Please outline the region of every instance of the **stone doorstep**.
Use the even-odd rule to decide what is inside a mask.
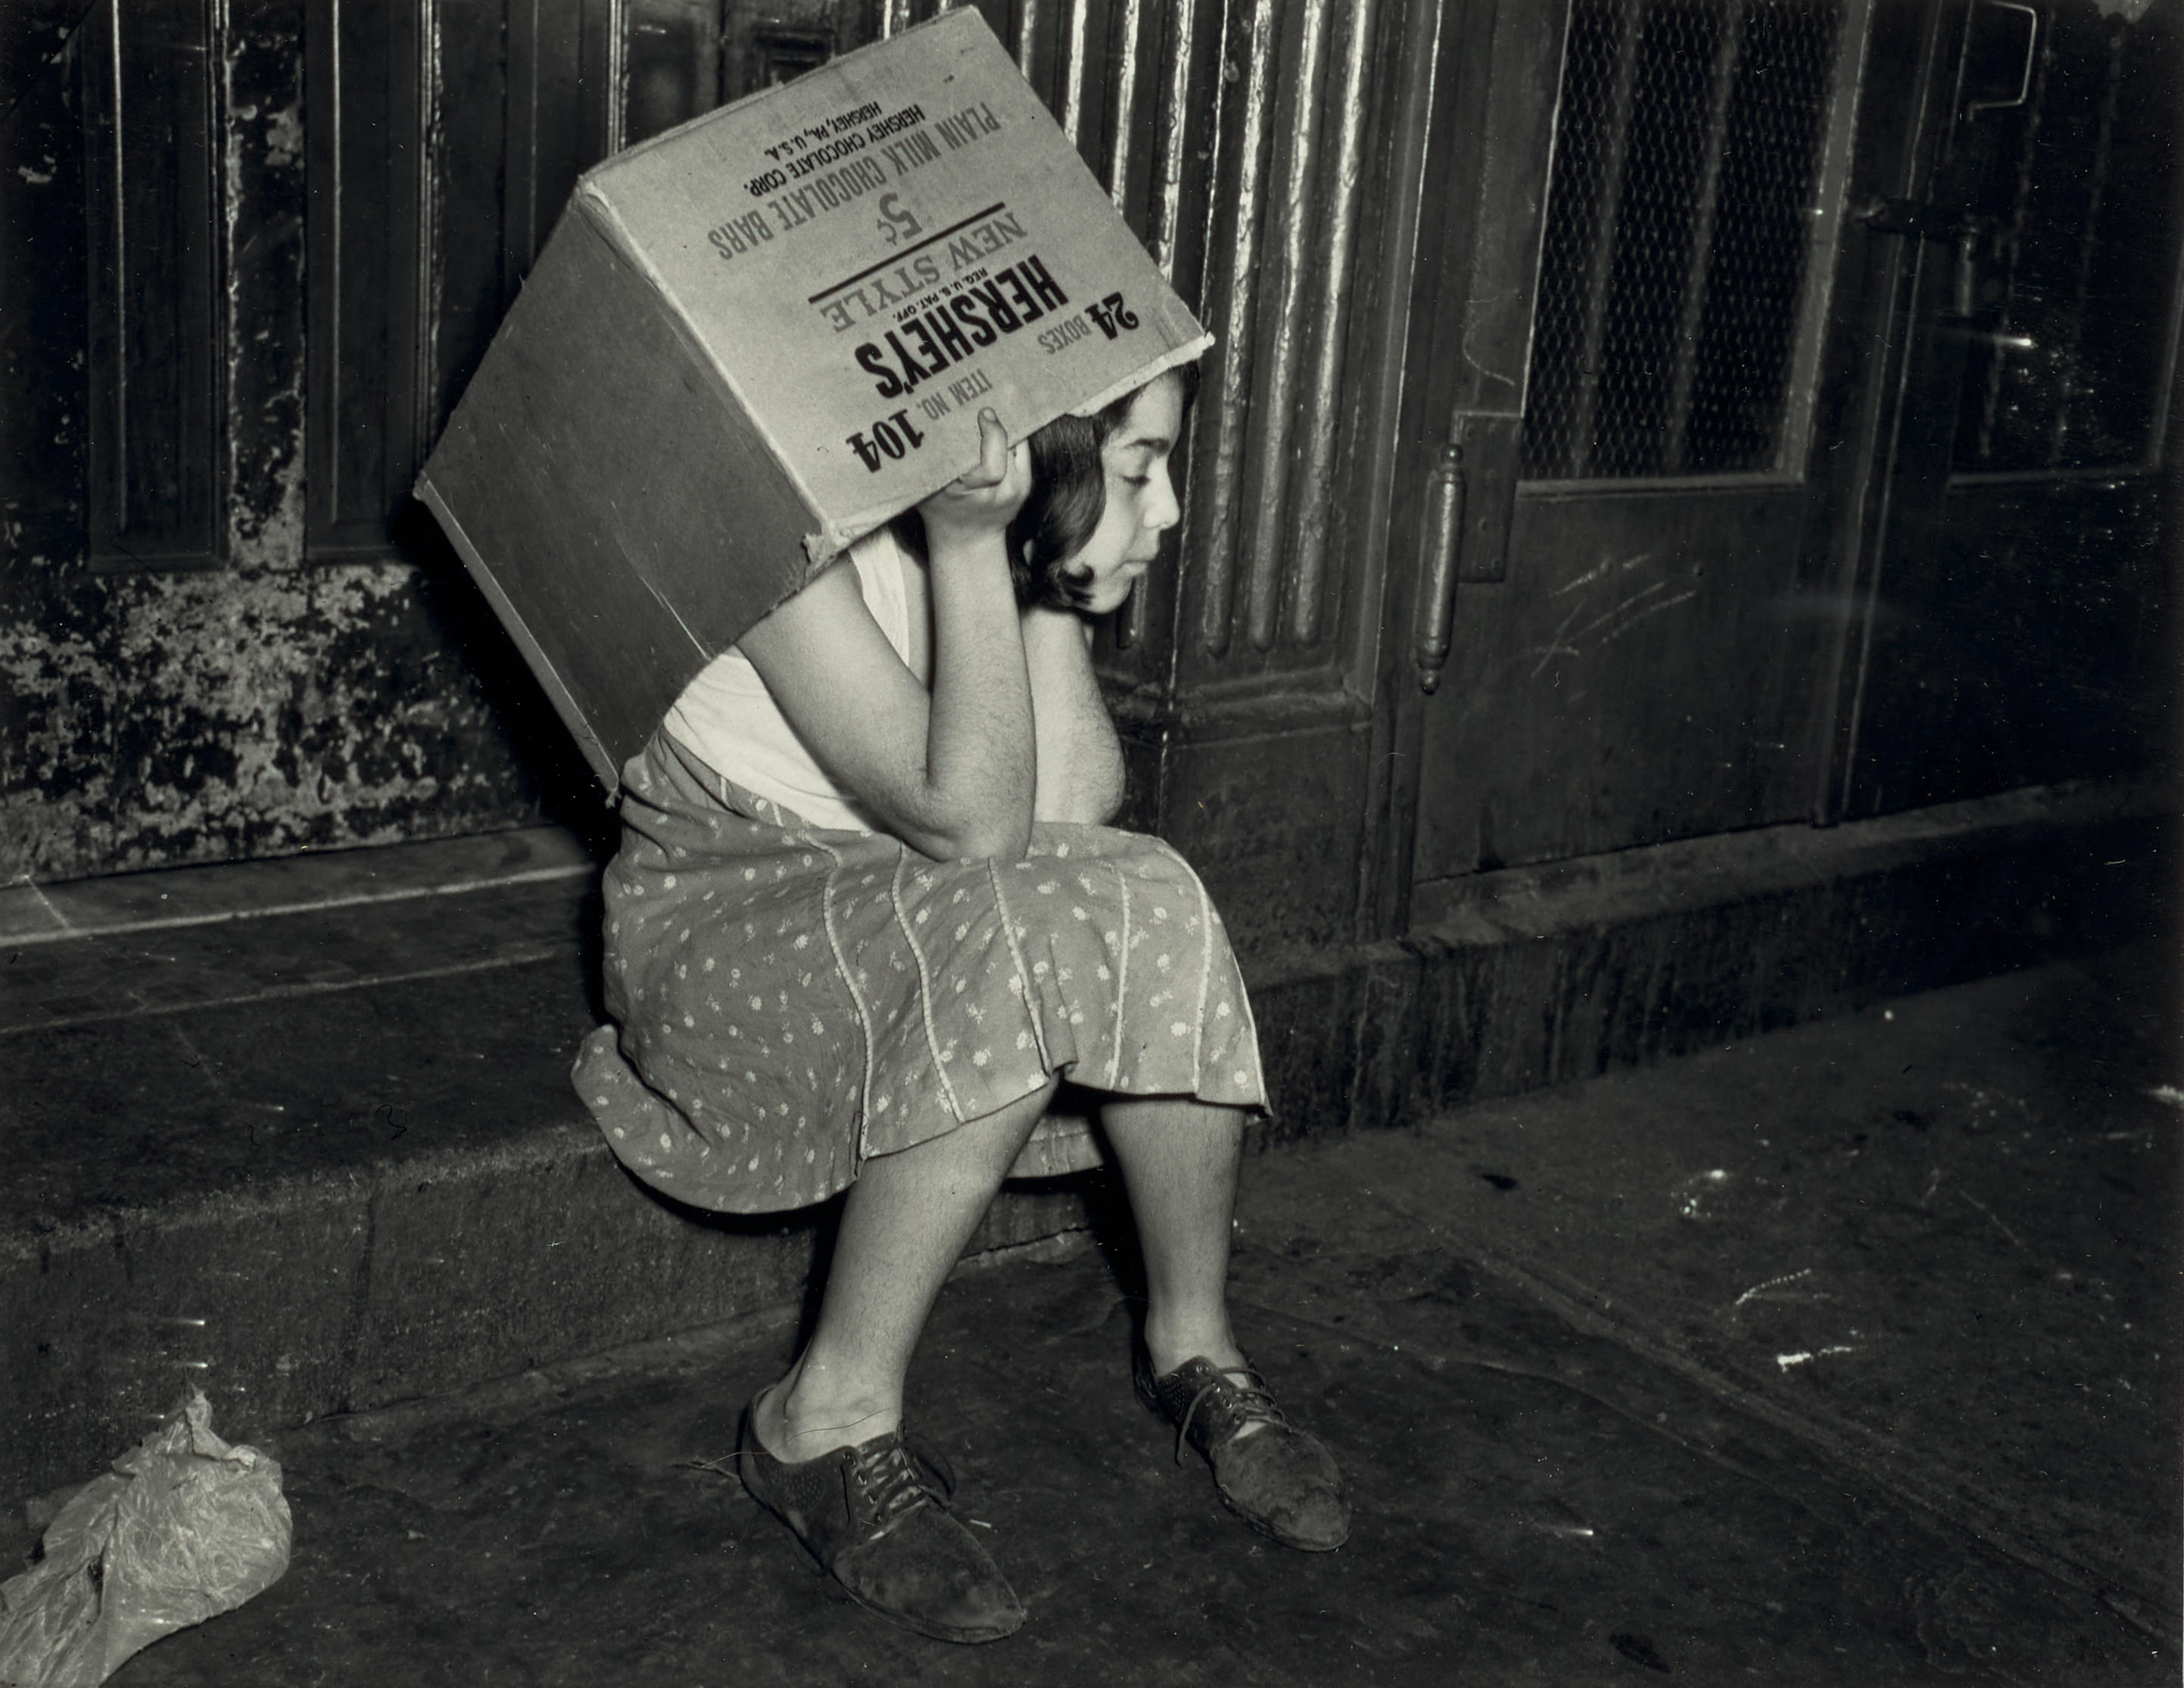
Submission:
[[[582,881],[596,874],[601,864],[577,834],[558,827],[539,826],[494,833],[258,861],[217,863],[47,884],[0,885],[0,944],[17,946],[280,916],[332,908],[354,908],[461,894],[493,886]]]
[[[1419,887],[1418,904],[1435,918],[1404,937],[1334,952],[1245,958],[1271,1086],[1284,1106],[1263,1137],[1268,1145],[1340,1129],[1420,1124],[1447,1109],[1672,1057],[1892,998],[2139,940],[2179,926],[2177,794],[2168,785],[2151,783],[2038,788],[1824,829],[1786,825]]]
[[[196,1380],[212,1392],[224,1435],[259,1435],[332,1412],[380,1407],[799,1300],[822,1238],[812,1214],[744,1221],[689,1212],[646,1195],[620,1170],[563,1084],[560,1097],[450,1146],[413,1145],[156,1199],[98,1204],[0,1227],[0,1372],[14,1399],[0,1427],[0,1500],[83,1479],[143,1433]],[[1652,1059],[2115,938],[2116,901],[2141,912],[2165,878],[2144,866],[2167,851],[2163,794],[2103,790],[1973,806],[1942,824],[1874,822],[1791,838],[1700,841],[1651,874],[1634,851],[1598,872],[1510,870],[1412,939],[1323,956],[1248,961],[1271,1077],[1286,1104],[1259,1146],[1334,1130],[1418,1121],[1446,1106]],[[516,834],[354,854],[318,882],[283,863],[282,905],[293,914],[376,900],[383,919],[521,874],[567,899],[588,883],[562,839]],[[972,1252],[1011,1250],[1085,1229],[1090,1209],[1082,1184],[1011,1187],[974,1240]],[[158,876],[50,899],[77,935],[175,918],[158,906]],[[233,922],[254,913],[248,869],[193,869],[185,924]],[[530,962],[471,973],[465,991],[515,990]],[[222,1005],[195,999],[130,1011],[219,1015]],[[2003,881],[2040,892],[1995,905]],[[2111,870],[2135,855],[2142,869],[2128,885]],[[1831,838],[1836,872],[1810,844]]]
[[[91,1475],[157,1422],[192,1383],[208,1390],[221,1434],[242,1440],[334,1413],[386,1407],[800,1300],[822,1240],[822,1223],[810,1212],[751,1221],[699,1214],[653,1199],[622,1172],[587,1119],[526,1127],[493,1149],[414,1157],[369,1175],[308,1176],[184,1205],[114,1212],[69,1234],[0,1240],[0,1304],[16,1310],[7,1370],[25,1388],[0,1431],[0,1496],[23,1497]],[[1090,1219],[1083,1189],[1024,1184],[1004,1191],[967,1254],[1002,1254],[1086,1229]]]

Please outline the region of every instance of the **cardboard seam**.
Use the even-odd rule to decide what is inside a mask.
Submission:
[[[429,508],[463,559],[465,569],[491,604],[506,630],[521,647],[534,674],[578,744],[589,766],[605,788],[611,803],[620,787],[620,775],[605,745],[577,705],[575,696],[514,604],[485,565],[482,556],[426,473],[416,482],[415,495]]]
[[[1089,418],[1171,370],[1200,359],[1216,342],[1212,332],[1201,329],[1197,337],[1162,356],[1144,371],[1123,377],[1068,413],[1081,418]]]

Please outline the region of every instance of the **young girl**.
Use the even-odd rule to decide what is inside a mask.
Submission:
[[[1040,1122],[1061,1080],[1090,1093],[1138,1225],[1149,1293],[1135,1370],[1139,1393],[1206,1457],[1226,1503],[1256,1529],[1295,1547],[1332,1549],[1347,1535],[1348,1507],[1332,1460],[1279,1410],[1230,1331],[1224,1288],[1242,1121],[1265,1097],[1248,1000],[1217,916],[1191,869],[1162,842],[1106,827],[1123,797],[1123,760],[1089,662],[1088,618],[1117,608],[1179,515],[1168,471],[1187,396],[1170,372],[1090,418],[1064,417],[1011,450],[994,415],[982,412],[980,465],[820,576],[701,672],[624,774],[624,844],[606,877],[606,988],[614,1019],[586,1043],[574,1078],[623,1164],[671,1196],[720,1211],[776,1212],[848,1191],[818,1318],[808,1346],[744,1415],[742,1478],[861,1604],[924,1634],[961,1642],[999,1639],[1022,1620],[1017,1599],[984,1550],[956,1521],[901,1431],[904,1374],[934,1298],[1006,1174],[1076,1170],[1098,1158],[1086,1133]]]

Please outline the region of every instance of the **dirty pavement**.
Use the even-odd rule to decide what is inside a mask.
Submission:
[[[1450,1113],[1422,1131],[1373,1133],[1267,1151],[1247,1162],[1233,1279],[1242,1337],[1294,1412],[1332,1445],[1353,1484],[1358,1523],[1343,1551],[1307,1557],[1267,1544],[1233,1521],[1128,1388],[1131,1261],[1116,1226],[987,1257],[946,1290],[912,1379],[911,1419],[956,1462],[959,1499],[1030,1610],[1019,1635],[986,1648],[955,1648],[894,1630],[846,1602],[737,1484],[728,1456],[741,1404],[792,1350],[796,1306],[439,1399],[319,1422],[275,1439],[296,1522],[293,1568],[244,1609],[159,1643],[113,1679],[125,1688],[187,1685],[1027,1683],[1078,1679],[1105,1684],[2174,1683],[2178,1668],[2178,1201],[2184,1072],[2168,1039],[2173,985],[2152,951],[1989,979],[1632,1072]]]

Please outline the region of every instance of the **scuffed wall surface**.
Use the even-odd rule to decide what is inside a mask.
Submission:
[[[0,676],[13,699],[0,763],[0,872],[43,880],[180,863],[377,843],[521,824],[541,811],[502,716],[468,662],[426,573],[396,563],[277,571],[93,577],[66,561],[9,569],[0,641]],[[559,731],[549,719],[535,722],[540,735]]]
[[[539,819],[549,790],[580,823],[600,812],[547,709],[428,522],[407,537],[407,556],[329,565],[304,564],[303,8],[299,0],[234,0],[222,14],[217,142],[221,435],[214,548],[195,570],[95,571],[87,554],[92,482],[86,250],[97,198],[86,181],[83,41],[58,12],[37,44],[47,63],[0,117],[0,880],[40,880],[490,829]]]
[[[225,520],[227,559],[238,568],[292,566],[304,555],[306,315],[304,262],[308,193],[300,21],[288,7],[260,5],[231,10],[237,23],[222,54],[224,123],[219,164],[223,181],[222,243],[228,255],[219,325],[226,348],[227,480]]]

